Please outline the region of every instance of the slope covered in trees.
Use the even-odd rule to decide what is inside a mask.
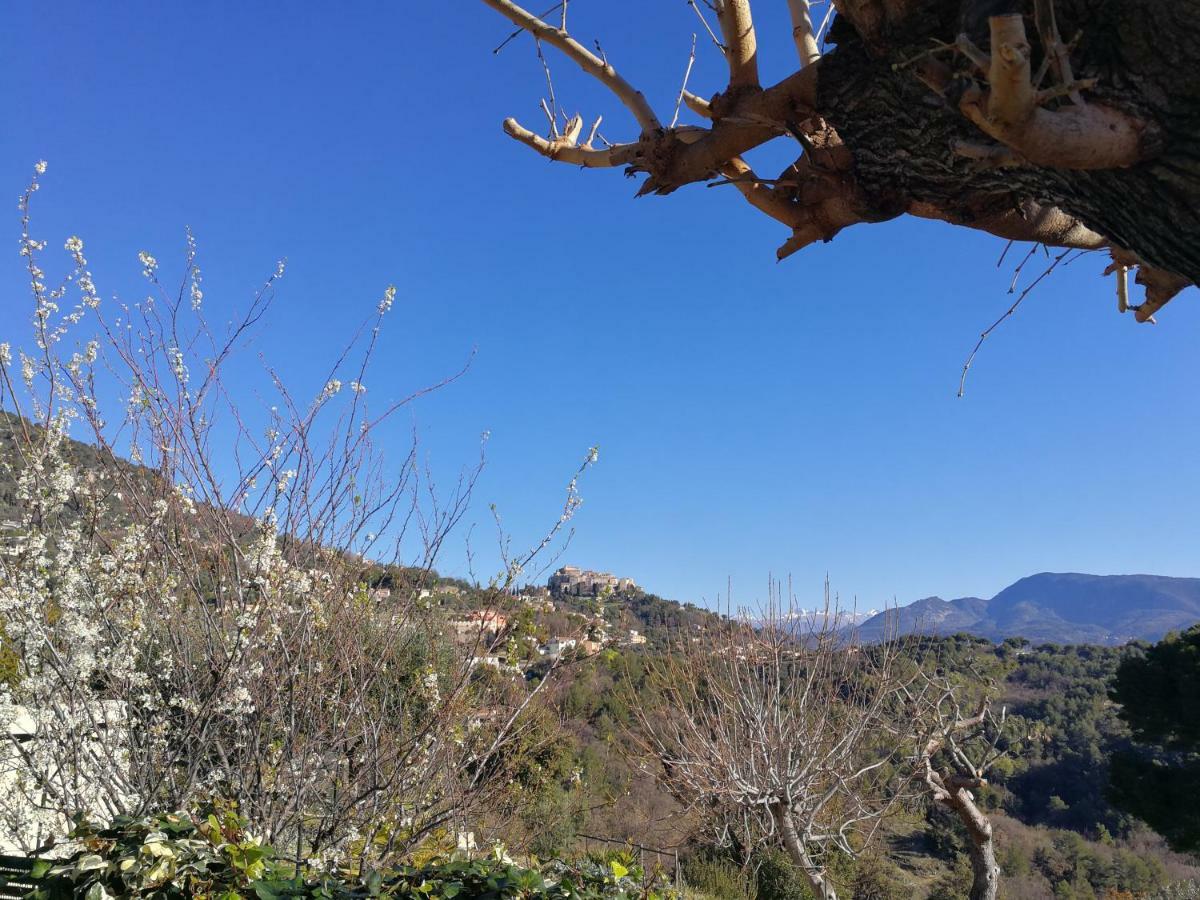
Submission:
[[[997,856],[1002,871],[1001,898],[1084,898],[1147,894],[1169,883],[1200,877],[1200,868],[1169,851],[1163,839],[1109,801],[1112,759],[1131,747],[1131,733],[1108,698],[1109,687],[1126,649],[1085,646],[1032,645],[1016,639],[999,644],[960,634],[942,639],[929,649],[954,667],[978,672],[1000,685],[999,698],[1007,710],[1011,754],[994,771],[979,800],[996,828]],[[597,836],[668,851],[662,858],[648,853],[648,862],[672,865],[672,853],[679,850],[686,879],[720,897],[803,897],[801,883],[771,851],[740,844],[735,835],[714,833],[701,808],[687,811],[655,785],[631,740],[646,663],[644,654],[613,651],[579,664],[571,679],[556,688],[557,734],[545,771],[554,775],[540,783],[512,826],[512,841],[525,843],[540,854],[564,853],[585,845],[597,847]],[[966,895],[965,836],[951,816],[932,804],[888,819],[883,840],[858,861],[837,857],[826,861],[842,894],[853,897],[919,897],[960,898]]]

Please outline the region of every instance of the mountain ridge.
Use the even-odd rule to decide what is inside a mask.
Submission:
[[[1146,574],[1099,575],[1071,572],[1042,572],[1019,579],[988,600],[972,597],[945,600],[939,597],[924,598],[909,605],[881,613],[859,625],[858,634],[862,640],[879,640],[891,634],[927,633],[935,636],[964,632],[997,641],[1016,636],[1040,643],[1121,645],[1132,640],[1156,641],[1169,631],[1181,629],[1200,621],[1200,579]]]

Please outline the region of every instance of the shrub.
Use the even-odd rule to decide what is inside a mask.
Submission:
[[[594,900],[632,897],[663,900],[675,894],[663,886],[643,887],[635,872],[616,860],[588,860],[576,866],[557,861],[538,869],[521,866],[499,851],[484,859],[441,858],[421,865],[375,870],[353,864],[335,871],[317,871],[277,857],[273,849],[245,831],[245,822],[229,807],[211,809],[194,817],[183,813],[153,816],[141,819],[120,818],[100,829],[81,822],[73,834],[81,849],[64,860],[40,860],[34,867],[35,888],[28,900],[143,898],[154,900],[216,900],[304,898],[335,900],[370,897],[433,900],[456,898],[544,898],[548,900]]]
[[[103,819],[192,807],[214,795],[235,798],[259,834],[304,856],[335,858],[354,842],[377,864],[389,863],[504,797],[533,741],[525,728],[535,689],[478,674],[472,657],[497,650],[481,633],[473,648],[454,646],[440,614],[419,598],[440,547],[465,513],[479,467],[472,467],[441,497],[427,483],[417,447],[383,446],[380,423],[435,385],[377,405],[363,387],[397,293],[389,286],[315,392],[291,393],[269,367],[261,377],[270,404],[256,410],[238,402],[256,387],[245,370],[229,367],[267,312],[284,269],[281,262],[242,314],[225,328],[209,327],[195,242],[191,238],[176,285],[148,251],[138,254],[149,297],[128,307],[104,304],[78,237],[67,237],[58,265],[31,231],[30,204],[46,166],[41,163],[20,204],[33,333],[24,344],[0,343],[0,497],[4,522],[0,567],[0,837],[27,852],[64,836],[77,815]],[[503,549],[504,572],[482,594],[481,603],[503,602],[504,590],[567,522],[579,503],[576,474],[557,524],[527,554]],[[388,564],[404,573],[385,600],[371,590]]]

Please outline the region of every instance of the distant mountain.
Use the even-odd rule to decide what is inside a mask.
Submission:
[[[963,598],[947,601],[937,597],[929,597],[900,608],[886,611],[869,618],[858,627],[857,632],[862,640],[877,641],[891,634],[903,634],[918,633],[943,636],[965,631],[972,631],[975,625],[986,615],[988,601],[977,598]]]
[[[890,633],[923,633],[938,635],[966,632],[995,640],[1020,636],[1036,643],[1084,643],[1118,645],[1134,639],[1157,641],[1168,631],[1185,628],[1200,621],[1200,578],[1178,578],[1148,575],[1102,576],[1072,573],[1043,573],[1022,578],[987,601],[971,597],[948,601],[935,597],[877,615],[863,623],[858,631],[862,640],[877,640]]]

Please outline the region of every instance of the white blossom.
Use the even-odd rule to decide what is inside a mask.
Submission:
[[[379,302],[377,309],[378,313],[382,315],[390,310],[394,302],[396,291],[395,286],[389,285],[385,290],[383,298]]]
[[[138,257],[143,266],[143,275],[148,278],[153,279],[158,266],[157,259],[147,251],[143,250],[139,252]]]

